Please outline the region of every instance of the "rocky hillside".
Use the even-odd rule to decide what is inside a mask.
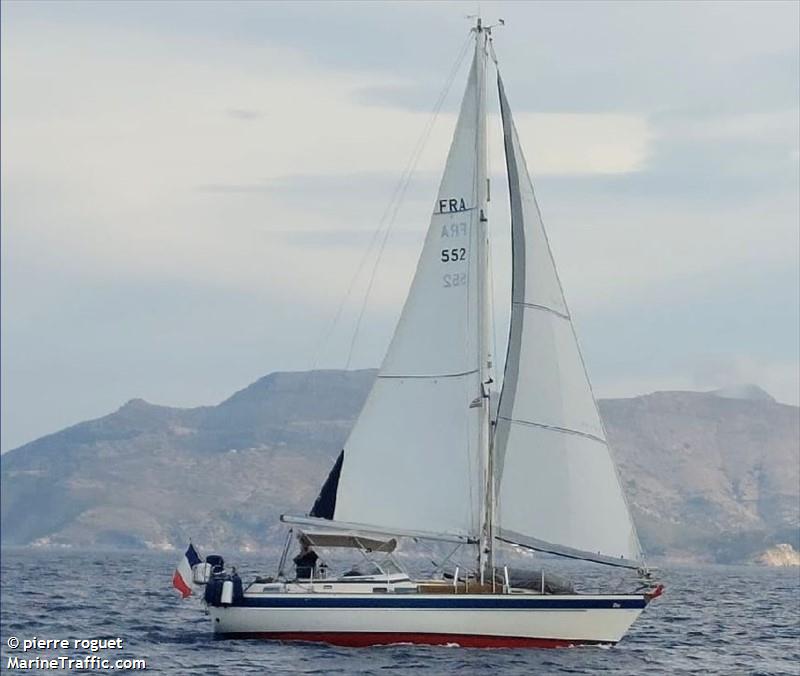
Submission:
[[[134,399],[106,417],[82,423],[7,452],[2,458],[2,537],[4,542],[163,547],[185,542],[190,535],[196,543],[253,549],[264,544],[279,528],[275,521],[282,511],[306,511],[362,404],[374,377],[374,371],[339,372],[325,371],[308,374],[275,373],[263,378],[214,407],[180,409],[157,406]]]
[[[368,392],[374,371],[350,372],[275,373],[261,379],[216,406],[190,409],[166,408],[135,399],[104,418],[82,423],[15,449],[2,457],[2,538],[5,543],[159,547],[182,546],[189,537],[205,547],[255,549],[274,543],[279,536],[278,513],[307,511]],[[662,392],[636,398],[601,401],[601,408],[645,548],[651,555],[719,561],[745,561],[774,544],[786,542],[797,546],[800,521],[800,409],[777,403],[762,391],[747,389],[716,393]]]
[[[800,409],[780,404],[768,397],[733,398],[724,393],[660,392],[630,399],[606,400],[599,402],[643,544],[650,554],[703,559],[721,562],[743,561],[749,554],[777,543],[797,544],[800,519]]]

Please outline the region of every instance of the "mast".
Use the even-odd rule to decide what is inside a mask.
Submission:
[[[493,581],[494,559],[494,487],[490,411],[490,386],[492,382],[491,327],[491,302],[488,261],[489,257],[488,230],[488,184],[486,110],[486,65],[488,29],[482,25],[482,20],[478,16],[475,30],[476,37],[475,58],[477,82],[476,193],[478,212],[477,258],[478,262],[478,353],[482,406],[480,412],[479,441],[480,457],[485,458],[484,493],[484,503],[482,511],[482,534],[479,555],[479,566],[482,584],[488,572]]]

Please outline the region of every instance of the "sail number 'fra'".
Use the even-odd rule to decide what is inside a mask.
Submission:
[[[460,248],[446,249],[441,250],[441,261],[446,263],[447,262],[456,262],[465,260],[466,253],[466,249],[463,247]]]
[[[461,211],[466,211],[467,209],[464,198],[451,198],[449,199],[439,199],[438,203],[439,213],[449,213]]]

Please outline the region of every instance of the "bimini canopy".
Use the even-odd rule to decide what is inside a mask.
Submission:
[[[368,552],[377,552],[390,553],[395,550],[397,542],[394,538],[383,540],[365,537],[344,531],[327,531],[325,532],[300,532],[299,537],[301,544],[313,547],[324,548],[345,548],[358,549]]]

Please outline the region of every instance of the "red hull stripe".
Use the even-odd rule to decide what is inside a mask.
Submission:
[[[427,633],[344,632],[343,632],[238,632],[234,633],[217,633],[216,637],[222,639],[261,639],[268,640],[314,642],[340,646],[361,647],[407,643],[429,645],[454,645],[471,648],[561,648],[589,644],[610,644],[611,642],[588,640],[576,640],[459,634]]]

